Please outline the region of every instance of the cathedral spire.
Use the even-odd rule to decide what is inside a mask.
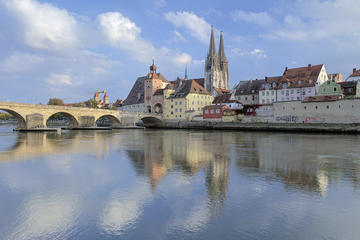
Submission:
[[[218,54],[220,62],[220,63],[225,62],[227,62],[227,59],[225,54],[224,45],[223,37],[223,33],[221,30],[220,37],[219,52]]]
[[[185,71],[185,78],[183,78],[187,80],[188,78],[187,70],[187,66],[186,64]]]
[[[211,29],[211,36],[209,50],[208,55],[213,56],[217,55],[216,54],[215,40],[214,37],[214,28],[212,24]]]

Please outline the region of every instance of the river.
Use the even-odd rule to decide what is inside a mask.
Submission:
[[[360,239],[360,135],[333,135],[254,132],[161,130],[69,131],[60,133],[22,133],[12,132],[12,126],[0,126],[0,239],[212,239]]]

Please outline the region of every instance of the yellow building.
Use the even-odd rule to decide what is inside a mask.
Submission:
[[[193,115],[202,115],[202,109],[204,106],[212,104],[214,98],[210,94],[201,84],[201,79],[194,79],[188,80],[178,79],[174,85],[173,89],[168,91],[169,96],[165,98],[164,110],[163,115],[164,119],[169,120],[189,120],[188,116]]]

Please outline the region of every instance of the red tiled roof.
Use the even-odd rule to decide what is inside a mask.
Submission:
[[[341,96],[339,95],[334,95],[330,96],[311,96],[307,97],[302,101],[305,102],[322,102],[337,101],[341,99]]]
[[[227,94],[220,95],[216,97],[215,98],[213,102],[214,104],[221,103],[233,103],[237,102],[236,100],[232,100],[231,97],[231,93],[227,93]]]
[[[289,88],[310,87],[311,87],[315,86],[317,80],[323,66],[323,64],[317,65],[312,66],[310,63],[307,67],[294,68],[290,69],[286,68],[282,77],[280,81],[280,83],[287,83]],[[283,88],[281,84],[278,86],[278,90],[279,89]]]
[[[227,89],[215,88],[215,91],[219,94],[221,94],[230,93],[231,91]]]

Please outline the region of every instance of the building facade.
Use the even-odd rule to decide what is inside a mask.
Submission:
[[[259,92],[262,88],[265,83],[265,80],[263,79],[260,80],[256,79],[257,80],[241,81],[237,86],[234,94],[234,98],[242,104],[245,105],[259,104]]]
[[[282,77],[277,87],[277,102],[288,101],[301,101],[310,96],[316,96],[319,86],[329,79],[328,78],[324,64],[313,66],[310,64],[306,67],[294,68],[290,69],[286,68]]]
[[[327,81],[320,85],[317,94],[319,96],[329,96],[336,95],[343,96],[341,85],[331,80],[327,80]]]
[[[192,116],[193,115],[202,115],[202,109],[203,107],[212,103],[214,98],[211,96],[209,92],[194,79],[188,80],[179,80],[172,93],[170,93],[169,97],[165,98],[164,110],[163,115],[164,119],[171,120],[177,120],[179,121],[186,120],[190,112]]]
[[[265,77],[265,80],[261,87],[259,91],[259,104],[269,104],[273,103],[277,101],[277,88],[281,79],[281,76],[276,76],[272,77]]]
[[[145,107],[145,93],[146,83],[149,84],[149,80],[152,80],[148,78],[150,77],[155,77],[155,76],[148,74],[148,75],[141,77],[138,78],[135,82],[126,99],[125,99],[121,108],[121,110],[125,111],[134,112],[145,112],[149,110],[150,109]],[[159,84],[159,79],[161,82],[161,88],[165,88],[169,83],[167,79],[160,73],[156,73],[156,86],[152,85],[153,89],[152,90],[150,85],[150,90],[149,90],[146,97],[150,97],[150,93],[155,93],[158,88]],[[151,98],[146,101],[147,105],[147,106],[151,106],[151,110],[154,109],[154,103],[156,104],[157,103],[155,99],[152,94]]]
[[[217,53],[216,51],[214,33],[214,29],[212,26],[211,32],[211,36],[209,49],[205,63],[205,80],[204,87],[209,93],[213,93],[213,88],[225,89],[229,89],[228,61],[225,54],[223,36],[222,31],[220,37],[219,52]]]

